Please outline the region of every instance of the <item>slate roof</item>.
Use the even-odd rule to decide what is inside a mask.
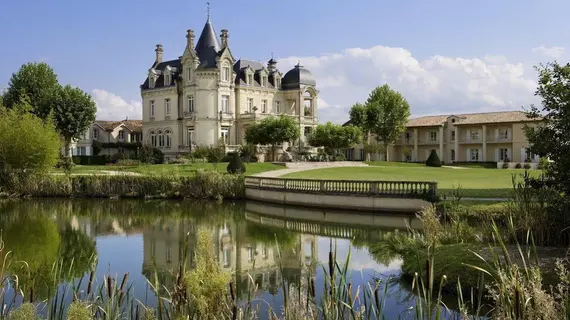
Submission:
[[[301,65],[297,64],[294,68],[288,71],[285,75],[282,80],[282,85],[283,89],[299,89],[301,85],[308,85],[315,86],[316,82],[314,77],[310,71],[302,67]]]
[[[96,124],[108,131],[112,131],[113,130],[122,124],[126,127],[132,132],[142,132],[142,120],[132,120],[112,121],[100,120],[96,120],[95,123]]]
[[[235,83],[238,85],[247,86],[246,75],[245,71],[249,66],[254,72],[254,80],[253,87],[261,87],[261,81],[259,72],[266,67],[258,61],[252,61],[243,59],[239,59],[234,65],[234,72],[236,72],[236,78]],[[267,88],[274,88],[274,81],[272,76],[268,71],[269,76],[268,77],[268,83]]]
[[[209,18],[208,19],[202,31],[195,49],[200,61],[199,67],[206,68],[216,68],[216,59],[219,51],[221,51],[221,47],[218,38]]]
[[[175,84],[174,79],[181,73],[182,69],[182,65],[180,59],[171,60],[162,62],[157,64],[153,64],[152,68],[153,68],[160,73],[155,82],[155,86],[151,89],[159,88],[164,88],[164,80],[163,73],[167,66],[175,69],[170,86],[174,86]],[[149,80],[148,75],[146,79],[140,89],[150,89],[149,84]]]

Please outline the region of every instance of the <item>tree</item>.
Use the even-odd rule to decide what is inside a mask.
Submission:
[[[548,167],[547,175],[553,183],[556,190],[566,195],[570,194],[570,142],[570,64],[562,65],[555,62],[537,67],[539,73],[538,86],[535,95],[540,96],[542,100],[542,107],[532,105],[529,114],[529,118],[537,120],[543,119],[542,123],[537,126],[525,126],[525,132],[530,145],[530,151],[542,157],[546,157],[553,161]]]
[[[32,108],[24,95],[22,99],[19,103],[13,105],[11,109],[0,110],[0,169],[21,171],[43,173],[54,167],[58,160],[60,152],[61,140],[51,120],[43,121],[38,117],[26,111]]]
[[[242,161],[240,156],[238,152],[231,153],[231,157],[227,167],[227,172],[233,174],[241,174],[245,173],[246,169],[245,165]]]
[[[376,124],[379,120],[379,115],[376,109],[370,108],[370,106],[357,103],[351,107],[349,113],[350,121],[349,121],[351,125],[359,127],[365,135],[365,144],[371,145],[370,139],[372,131]],[[370,154],[374,153],[369,150],[366,150],[366,161],[370,161]]]
[[[327,154],[332,155],[334,160],[338,153],[339,149],[347,149],[360,142],[362,134],[361,129],[351,125],[345,126],[334,124],[328,122],[325,124],[319,124],[308,138],[309,144],[316,147],[324,147]]]
[[[404,97],[398,92],[391,89],[386,83],[385,85],[375,88],[370,94],[366,102],[366,108],[370,109],[367,114],[377,115],[373,122],[371,131],[376,135],[377,140],[383,142],[386,155],[386,161],[389,161],[388,145],[393,144],[402,134],[405,130],[408,118],[410,115],[410,106]]]
[[[245,138],[246,141],[251,144],[270,145],[272,150],[273,161],[276,157],[276,145],[285,142],[291,142],[297,140],[300,136],[300,131],[299,126],[295,120],[291,117],[283,115],[277,117],[269,117],[264,119],[260,122],[251,125],[246,129]]]
[[[74,88],[68,85],[57,91],[53,104],[53,112],[56,128],[64,139],[65,145],[65,155],[70,157],[70,145],[72,140],[80,138],[88,129],[95,119],[95,115],[97,110],[95,104],[90,95],[84,92],[79,88]]]
[[[36,115],[42,119],[47,119],[52,109],[52,101],[60,87],[56,75],[51,67],[45,63],[28,63],[21,66],[18,72],[14,73],[9,81],[8,87],[3,96],[4,104],[7,108],[11,108],[20,102],[21,96],[27,96],[32,107],[31,111]]]

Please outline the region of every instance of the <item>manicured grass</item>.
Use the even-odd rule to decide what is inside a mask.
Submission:
[[[415,167],[411,164],[402,163],[395,165],[360,167],[342,167],[318,169],[287,174],[284,178],[298,178],[340,180],[374,180],[397,181],[437,181],[440,195],[448,195],[460,186],[462,197],[487,198],[506,198],[510,196],[512,188],[512,175],[525,173],[520,169],[516,170],[472,168],[459,169],[447,168],[433,168],[420,165]],[[529,170],[531,175],[536,176],[540,175],[540,170]]]
[[[79,165],[72,168],[72,173],[91,173],[95,174],[99,171],[120,171],[135,172],[147,175],[188,175],[197,170],[215,170],[219,172],[226,172],[226,170],[228,163],[220,163],[216,165],[209,163],[198,163],[194,164],[163,164],[149,165],[127,166],[102,165],[96,166],[83,166]],[[273,170],[282,169],[285,167],[268,163],[246,163],[246,175],[252,175],[263,172]],[[62,172],[64,171],[55,169],[52,172]]]

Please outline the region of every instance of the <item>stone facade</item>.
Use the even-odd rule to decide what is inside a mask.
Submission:
[[[277,68],[277,62],[272,58],[264,65],[256,61],[236,60],[230,50],[228,30],[223,29],[218,40],[209,17],[196,44],[194,30],[188,30],[186,36],[186,47],[182,56],[175,60],[163,61],[163,45],[156,46],[156,57],[141,88],[143,108],[143,132],[144,140],[162,150],[167,158],[190,152],[194,147],[202,145],[215,145],[222,142],[231,148],[243,143],[247,126],[254,122],[270,116],[284,115],[293,117],[298,121],[301,136],[305,137],[317,123],[316,113],[318,93],[314,79],[309,71],[298,65],[284,75]]]
[[[103,147],[98,155],[112,155],[121,152],[132,152],[130,149],[121,148],[122,145],[142,142],[142,122],[139,120],[133,120],[111,121],[96,120],[82,136],[80,139],[73,141],[70,146],[70,153],[74,156],[89,156],[94,155],[93,148],[94,141],[99,142]]]
[[[425,162],[432,149],[436,150],[441,160],[446,163],[461,162],[501,162],[505,160],[518,163],[527,162],[538,163],[539,157],[528,152],[529,144],[524,133],[524,127],[528,125],[532,126],[538,123],[527,118],[525,112],[515,111],[431,116],[417,118],[408,120],[407,128],[400,139],[388,148],[389,160],[394,161]],[[365,156],[362,143],[347,151],[347,160],[363,160]],[[383,160],[383,157],[376,156],[371,160]]]

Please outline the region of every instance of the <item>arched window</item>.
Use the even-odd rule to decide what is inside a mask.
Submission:
[[[154,131],[150,131],[149,133],[151,138],[151,142],[152,146],[156,146],[157,144],[156,135]]]
[[[172,139],[171,132],[170,130],[166,130],[165,132],[166,140],[166,147],[171,147]]]
[[[164,145],[164,136],[162,131],[158,131],[158,145],[159,147],[163,147]]]

